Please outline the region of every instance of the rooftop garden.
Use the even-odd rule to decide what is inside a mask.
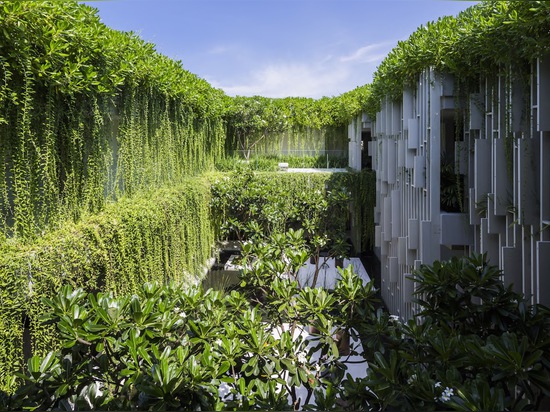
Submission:
[[[426,66],[448,71],[467,82],[510,65],[523,66],[549,51],[550,25],[548,2],[483,2],[454,17],[446,17],[422,27],[395,48],[380,65],[372,83],[335,97],[315,100],[303,98],[230,97],[161,54],[134,34],[117,32],[102,24],[93,8],[73,2],[0,2],[0,337],[0,409],[53,410],[109,409],[206,410],[285,409],[442,409],[471,410],[538,409],[550,392],[547,308],[530,305],[501,284],[498,271],[480,256],[422,267],[415,275],[420,318],[405,322],[384,312],[372,283],[365,284],[349,269],[340,270],[340,281],[333,290],[300,286],[295,273],[311,255],[340,258],[351,253],[347,230],[349,212],[356,214],[364,249],[373,246],[374,177],[371,172],[307,175],[272,173],[274,162],[285,160],[296,165],[341,164],[324,154],[342,144],[349,121],[364,112],[373,116],[384,96],[398,96]],[[238,286],[231,291],[202,290],[199,286],[208,259],[216,254],[216,242],[225,239],[242,241],[244,266]],[[352,355],[361,358],[365,376],[356,378],[346,374]],[[281,152],[289,143],[310,158]],[[346,334],[353,342],[344,356],[340,342]]]

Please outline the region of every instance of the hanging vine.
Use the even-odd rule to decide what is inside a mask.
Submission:
[[[480,74],[516,61],[522,64],[548,51],[550,40],[547,2],[483,2],[454,18],[444,18],[420,28],[406,41],[399,43],[378,68],[372,85],[363,86],[337,97],[316,100],[300,98],[272,99],[257,97],[232,98],[186,70],[178,63],[156,52],[154,46],[129,33],[116,32],[102,24],[94,8],[75,2],[0,2],[0,45],[0,234],[0,391],[15,387],[14,373],[22,367],[23,326],[28,326],[32,349],[39,353],[56,344],[51,329],[38,327],[42,296],[49,296],[64,283],[95,289],[109,289],[117,293],[130,293],[146,280],[192,280],[211,253],[214,236],[210,211],[210,189],[207,182],[189,178],[211,168],[216,160],[235,148],[277,150],[284,146],[282,138],[303,150],[337,147],[346,139],[345,125],[364,110],[374,116],[383,96],[399,96],[404,85],[429,66],[455,74],[461,80],[478,79]],[[365,172],[340,183],[353,192],[356,210],[362,221],[364,247],[373,246],[374,179],[372,173]],[[270,229],[299,223],[288,212],[302,208],[286,199],[293,209],[276,210],[262,202],[263,223]],[[281,179],[280,188],[290,192],[299,186],[306,195],[312,188],[325,184],[313,176]]]
[[[77,223],[67,221],[57,229],[47,233],[32,243],[6,243],[0,249],[0,390],[6,390],[13,385],[12,378],[23,363],[23,318],[27,319],[31,347],[35,354],[45,353],[57,344],[57,338],[51,329],[41,324],[40,319],[45,309],[41,298],[52,296],[64,284],[81,287],[88,291],[109,290],[117,294],[132,294],[147,281],[166,283],[171,280],[187,284],[195,283],[205,271],[205,263],[211,255],[214,242],[214,233],[210,215],[210,188],[206,180],[194,177],[176,186],[123,198],[106,206],[102,212],[84,217]]]

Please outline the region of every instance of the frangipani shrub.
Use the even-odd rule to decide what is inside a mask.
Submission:
[[[365,410],[539,410],[550,395],[550,321],[548,308],[540,305],[531,305],[521,296],[502,284],[498,268],[488,264],[483,254],[423,266],[413,274],[410,281],[415,281],[418,309],[417,318],[405,321],[380,311],[375,319],[371,318],[358,325],[369,368],[364,379],[347,379],[342,383],[351,408]]]
[[[148,282],[137,294],[115,297],[109,293],[87,294],[83,290],[64,286],[56,297],[44,301],[49,309],[43,321],[55,325],[62,344],[58,351],[30,358],[25,373],[18,376],[25,381],[13,396],[4,398],[2,407],[9,409],[128,410],[140,409],[171,410],[292,410],[311,405],[315,398],[324,399],[325,388],[337,387],[346,369],[346,360],[341,358],[332,336],[332,325],[339,321],[321,314],[336,311],[345,295],[335,292],[309,288],[298,290],[293,282],[281,279],[271,290],[272,299],[259,307],[252,303],[240,292],[223,293],[198,287],[185,290],[173,283],[165,286]],[[321,328],[318,336],[308,339],[296,333],[313,321]],[[350,270],[341,275],[349,283],[361,282]]]
[[[285,259],[275,259],[268,246],[256,250],[256,262],[243,276],[242,291],[223,292],[196,288],[185,290],[174,284],[163,286],[149,282],[135,294],[116,297],[109,293],[88,294],[65,285],[57,296],[43,303],[50,308],[43,320],[56,326],[61,342],[60,350],[43,356],[34,356],[29,361],[18,390],[13,396],[4,396],[2,407],[9,409],[70,409],[247,410],[255,409],[386,410],[536,410],[550,394],[549,381],[548,309],[540,306],[530,306],[518,295],[513,296],[498,285],[498,272],[481,257],[465,258],[423,267],[414,275],[422,301],[418,303],[423,317],[405,322],[377,307],[372,284],[365,285],[349,268],[339,273],[341,278],[333,291],[299,286],[292,274],[306,258],[298,237],[290,233],[284,245]],[[491,312],[495,327],[488,331],[484,323],[465,322],[466,326],[456,330],[457,309],[451,304],[436,317],[428,313],[441,296],[447,296],[450,303],[470,293],[473,300],[458,305],[472,308],[472,317]],[[361,346],[353,347],[351,354],[360,354],[365,360],[363,377],[353,377],[347,373],[347,358],[340,356],[333,334],[335,329],[344,329],[360,340]],[[309,325],[316,326],[317,334],[305,339],[297,335]],[[457,295],[444,284],[449,276],[455,278]],[[503,310],[494,312],[494,298]],[[475,300],[484,295],[486,302]]]

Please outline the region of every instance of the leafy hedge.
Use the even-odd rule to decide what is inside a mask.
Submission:
[[[317,129],[348,124],[350,119],[360,114],[365,108],[364,103],[369,91],[369,86],[365,85],[335,97],[325,97],[318,99],[300,97],[270,98],[259,96],[226,98],[225,118],[236,128],[243,130],[250,128],[257,130],[267,129],[271,131],[284,130],[291,128],[310,128]]]
[[[371,86],[371,92],[366,103],[367,111],[373,118],[379,109],[382,98],[389,96],[395,99],[400,97],[405,86],[413,86],[422,70],[431,67],[454,75],[463,82],[479,80],[480,76],[497,73],[505,67],[511,66],[518,67],[531,63],[534,58],[544,56],[550,49],[550,3],[543,1],[499,1],[491,0],[482,2],[463,11],[457,17],[447,16],[419,27],[407,40],[398,42],[397,46],[390,52],[378,67]]]
[[[342,173],[274,173],[252,172],[247,166],[243,166],[233,173],[222,175],[212,175],[212,211],[216,229],[220,231],[218,237],[231,239],[246,240],[264,238],[274,233],[282,233],[291,230],[303,229],[305,237],[311,245],[322,238],[329,242],[322,249],[336,246],[340,242],[347,242],[350,204],[352,204],[361,229],[362,247],[365,251],[374,244],[374,222],[373,218],[375,182],[374,172],[370,171]]]
[[[50,229],[66,218],[78,219],[82,213],[101,211],[106,201],[164,185],[179,183],[187,176],[212,166],[214,158],[221,156],[225,138],[222,117],[222,92],[182,68],[181,64],[155,52],[153,45],[144,42],[135,35],[111,30],[101,23],[94,9],[74,2],[17,2],[0,2],[0,45],[2,52],[0,59],[0,235],[6,238],[16,236],[31,239]]]
[[[22,366],[23,330],[24,322],[30,329],[30,350],[39,355],[59,344],[52,336],[52,330],[42,326],[38,320],[46,310],[41,298],[52,297],[65,284],[91,291],[108,290],[118,295],[134,293],[145,282],[154,281],[165,283],[170,280],[192,285],[204,273],[206,261],[212,256],[214,234],[210,218],[210,188],[204,180],[192,179],[177,186],[133,197],[125,197],[116,203],[107,205],[103,212],[85,217],[78,223],[67,223],[57,230],[48,233],[33,243],[9,242],[0,249],[0,390],[8,388],[13,384],[13,374]]]
[[[12,2],[2,1],[0,19],[3,28],[1,38],[3,51],[1,61],[3,79],[15,81],[29,74],[38,86],[55,88],[56,92],[65,95],[116,95],[127,86],[137,86],[151,89],[169,97],[179,99],[196,113],[216,118],[221,112],[223,92],[210,86],[208,82],[182,68],[181,63],[156,52],[154,45],[145,42],[132,32],[121,32],[109,28],[101,22],[96,9],[73,1],[60,2],[48,1],[26,2]],[[1,97],[8,100],[12,98],[10,85],[4,82]]]

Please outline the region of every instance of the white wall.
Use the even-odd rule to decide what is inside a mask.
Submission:
[[[528,84],[518,83],[527,76],[518,76],[513,73],[484,79],[475,92],[454,96],[454,78],[427,69],[420,75],[415,89],[405,90],[399,102],[384,101],[373,125],[373,141],[369,147],[373,168],[377,174],[377,199],[375,211],[376,235],[376,251],[381,261],[381,294],[392,313],[408,318],[414,314],[416,308],[411,302],[412,284],[404,277],[422,264],[428,264],[460,254],[487,253],[490,262],[503,270],[504,281],[536,302],[550,304],[550,57],[534,62]],[[455,172],[463,176],[464,189],[461,193],[462,212],[442,212],[440,206],[441,155],[452,151]]]

